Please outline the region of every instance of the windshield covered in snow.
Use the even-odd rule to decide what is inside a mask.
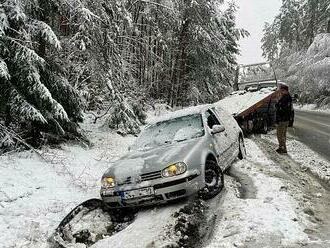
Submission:
[[[132,149],[141,149],[143,150],[153,148],[167,144],[170,144],[174,142],[179,142],[203,136],[205,132],[204,131],[201,114],[193,114],[195,115],[190,115],[176,118],[153,124],[147,127],[141,134],[137,139]]]

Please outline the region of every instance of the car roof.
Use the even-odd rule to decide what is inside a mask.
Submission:
[[[208,104],[203,104],[205,105],[201,105],[185,108],[178,110],[175,111],[156,118],[154,118],[147,123],[149,124],[153,124],[173,119],[190,115],[199,114],[203,113],[205,111],[210,108],[214,107],[214,105]]]

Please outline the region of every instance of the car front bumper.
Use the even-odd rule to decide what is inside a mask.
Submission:
[[[198,170],[193,172],[187,172],[180,176],[169,178],[165,178],[148,181],[147,185],[145,181],[142,185],[138,185],[127,187],[122,187],[111,189],[112,190],[101,188],[100,194],[103,200],[109,208],[139,207],[144,206],[160,204],[175,200],[177,199],[184,198],[197,193],[201,189],[205,186],[204,185],[201,174]],[[146,196],[138,197],[127,199],[123,196],[123,192],[133,190],[146,188],[146,186],[148,187],[152,187],[153,191],[153,194]]]

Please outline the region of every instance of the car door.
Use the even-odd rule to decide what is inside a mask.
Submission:
[[[211,135],[214,139],[215,149],[217,153],[218,161],[223,170],[225,168],[228,166],[228,151],[230,147],[230,141],[228,137],[227,131],[225,129],[225,131],[215,134]],[[211,109],[208,109],[205,114],[207,123],[207,125],[210,130],[211,131],[214,125],[222,125],[226,128],[225,124],[221,122]]]
[[[228,157],[230,162],[236,158],[238,154],[238,149],[239,145],[238,142],[239,132],[239,128],[236,121],[232,116],[222,109],[220,108],[213,109],[213,110],[221,121],[223,122],[226,128],[227,136],[229,140]]]

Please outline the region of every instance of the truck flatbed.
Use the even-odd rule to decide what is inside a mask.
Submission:
[[[236,91],[232,93],[227,97],[215,103],[215,106],[218,106],[232,114],[245,133],[258,132],[266,133],[269,129],[275,122],[275,113],[276,111],[275,106],[278,97],[276,87],[265,87],[267,88],[255,89],[250,89],[251,91],[242,90]]]
[[[272,88],[264,88],[254,92],[244,91],[238,91],[234,92],[229,96],[217,102],[216,105],[221,107],[234,116],[239,116],[243,117],[253,112],[257,109],[268,103],[271,98],[276,98],[275,93],[276,95],[276,89]]]

